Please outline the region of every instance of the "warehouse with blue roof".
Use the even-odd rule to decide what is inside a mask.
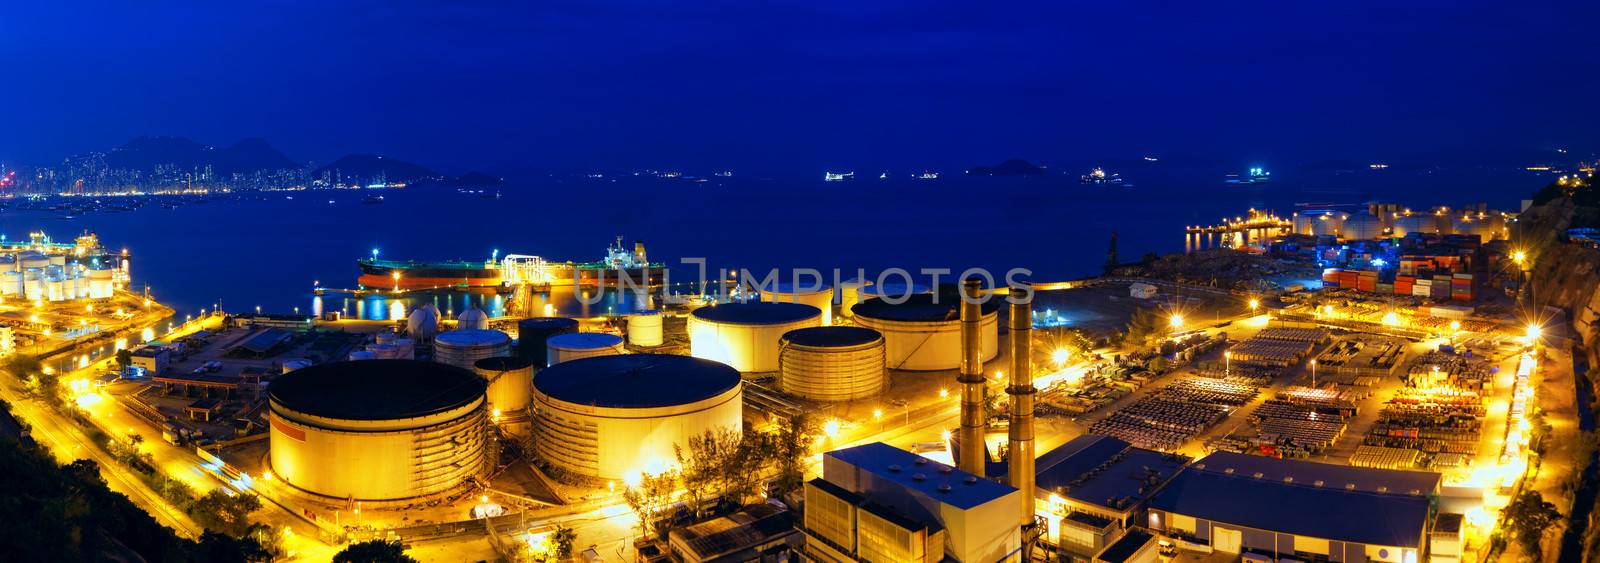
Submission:
[[[1437,473],[1362,468],[1294,460],[1284,460],[1219,451],[1200,460],[1171,480],[1149,501],[1148,526],[1153,530],[1225,553],[1253,553],[1306,560],[1322,559],[1347,562],[1380,561],[1394,563],[1416,563],[1427,553],[1427,537],[1441,478]]]

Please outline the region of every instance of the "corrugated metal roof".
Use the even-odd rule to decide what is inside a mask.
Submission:
[[[928,459],[919,455],[879,442],[829,452],[825,454],[896,485],[958,508],[969,509],[1003,497],[1018,489],[995,482]]]

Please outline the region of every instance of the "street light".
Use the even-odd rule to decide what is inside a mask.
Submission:
[[[1254,313],[1259,309],[1260,303],[1257,298],[1251,298],[1248,303],[1248,305],[1252,313]]]
[[[1069,351],[1065,348],[1058,348],[1052,352],[1052,361],[1059,367],[1063,365],[1069,358]]]
[[[1170,326],[1174,329],[1182,327],[1184,320],[1181,314],[1174,313],[1170,316],[1169,321]]]
[[[1310,361],[1311,373],[1311,379],[1312,387],[1315,388],[1316,386],[1316,372],[1317,362],[1314,358]]]
[[[1224,351],[1225,365],[1225,377],[1229,376],[1231,371],[1231,351]]]

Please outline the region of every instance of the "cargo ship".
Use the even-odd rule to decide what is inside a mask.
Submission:
[[[358,280],[362,287],[407,290],[442,288],[486,288],[525,284],[555,286],[618,286],[625,280],[639,286],[653,286],[663,283],[665,264],[648,262],[642,241],[636,241],[631,251],[625,248],[620,235],[614,244],[608,247],[605,259],[593,262],[554,262],[535,256],[513,254],[482,261],[416,261],[382,260],[375,258],[357,260],[362,273]]]

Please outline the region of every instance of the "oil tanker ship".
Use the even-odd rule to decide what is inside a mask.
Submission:
[[[636,241],[631,252],[625,248],[620,235],[614,244],[608,247],[605,259],[593,262],[554,262],[535,256],[513,254],[484,261],[412,261],[369,259],[357,260],[362,273],[358,280],[363,287],[406,290],[469,287],[473,288],[498,287],[522,284],[557,286],[618,286],[625,280],[640,286],[653,286],[662,283],[665,267],[663,263],[652,263],[647,260],[643,242]]]

